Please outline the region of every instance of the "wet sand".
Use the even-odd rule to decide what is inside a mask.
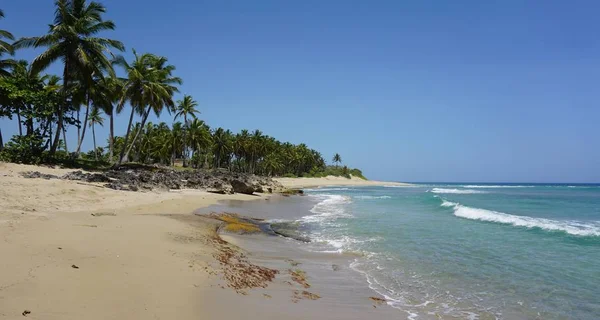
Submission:
[[[325,252],[315,252],[315,244],[305,243],[292,239],[279,236],[270,236],[262,234],[249,234],[241,235],[221,232],[221,238],[243,249],[252,263],[281,271],[266,290],[252,290],[249,295],[264,294],[270,295],[268,299],[278,303],[272,304],[260,315],[270,319],[276,315],[297,316],[315,319],[365,319],[373,316],[379,319],[405,319],[405,314],[386,305],[384,301],[378,301],[371,298],[379,296],[369,288],[364,276],[349,268],[350,264],[358,255],[351,253]],[[196,213],[203,214],[210,212],[233,212],[256,218],[270,220],[295,220],[311,214],[309,210],[315,204],[306,197],[273,197],[267,200],[247,202],[233,201],[224,201],[216,205],[201,209]],[[297,298],[296,291],[305,291],[319,296],[319,299]],[[292,279],[295,274],[301,274],[306,280],[305,286]]]

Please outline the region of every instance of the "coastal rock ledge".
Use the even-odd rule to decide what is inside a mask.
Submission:
[[[285,189],[280,183],[270,178],[244,173],[236,173],[225,170],[177,170],[166,167],[139,166],[135,167],[127,166],[123,166],[100,172],[92,172],[74,171],[61,176],[45,174],[35,171],[22,172],[21,175],[26,178],[60,179],[81,181],[100,184],[105,187],[117,190],[139,191],[162,190],[195,189],[205,190],[213,193],[226,194],[240,193],[245,194],[262,193],[266,190],[271,193],[284,191]]]

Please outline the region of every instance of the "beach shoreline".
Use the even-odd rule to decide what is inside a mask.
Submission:
[[[223,279],[224,266],[216,260],[224,247],[237,250],[235,245],[223,244],[217,235],[218,221],[192,214],[195,210],[217,204],[223,200],[247,201],[254,200],[269,200],[271,195],[220,195],[197,190],[150,192],[117,191],[92,183],[53,179],[25,179],[19,173],[26,171],[39,171],[47,174],[62,175],[73,170],[0,163],[0,249],[6,262],[0,277],[0,319],[14,319],[26,316],[42,319],[97,319],[118,318],[137,319],[158,318],[162,319],[215,318],[234,318],[247,315],[249,311],[266,318],[291,319],[303,319],[302,304],[310,301],[291,302],[290,295],[300,291],[300,299],[305,290],[274,284],[263,283],[267,288],[250,288],[236,291],[226,287],[231,284]],[[282,180],[282,184],[288,188],[326,186],[344,182],[326,179],[321,181],[308,180]],[[226,309],[230,303],[244,307],[237,309]],[[252,252],[240,251],[235,254],[252,256]],[[272,309],[274,303],[284,306]]]
[[[356,177],[353,177],[349,179],[344,177],[330,176],[319,178],[273,178],[287,188],[317,188],[335,186],[379,186],[402,187],[410,187],[414,185],[407,183],[384,181],[367,180]]]

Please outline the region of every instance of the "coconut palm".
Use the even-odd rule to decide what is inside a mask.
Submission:
[[[224,159],[229,163],[229,155],[232,150],[232,135],[230,130],[224,130],[223,128],[219,128],[214,131],[212,136],[213,144],[213,153],[215,161],[214,166],[216,168],[220,168]]]
[[[196,108],[198,104],[192,97],[188,95],[184,95],[184,99],[177,101],[177,105],[175,109],[175,115],[174,120],[177,120],[178,117],[183,117],[184,121],[184,128],[188,128],[188,115],[194,119],[197,118],[196,114],[201,114]],[[184,150],[183,155],[183,164],[185,168],[186,162],[188,153],[187,150]],[[183,138],[185,143],[185,138],[186,140],[185,134]]]
[[[112,70],[112,66],[105,53],[114,48],[123,51],[124,47],[121,42],[107,38],[95,37],[99,32],[115,29],[115,24],[109,20],[103,20],[102,16],[106,11],[105,7],[94,1],[88,3],[84,0],[56,0],[55,4],[56,8],[54,22],[50,25],[48,34],[37,37],[22,38],[14,44],[14,48],[33,47],[47,47],[47,50],[35,58],[31,64],[34,71],[44,70],[55,61],[60,60],[64,63],[63,76],[63,85],[64,105],[57,110],[57,130],[50,154],[54,154],[58,145],[59,135],[63,128],[63,116],[70,103],[69,91],[73,80],[80,78],[90,79],[94,73],[101,74],[103,70]]]
[[[96,125],[98,125],[103,126],[104,120],[98,107],[93,107],[89,115],[89,126],[91,127],[93,136],[93,144],[95,155],[95,159],[98,160],[98,155],[96,143],[95,126]]]
[[[99,108],[108,116],[109,122],[109,161],[114,161],[114,119],[115,107],[119,102],[121,98],[124,80],[115,76],[106,76],[97,82],[97,88],[94,92],[93,101],[93,106]]]
[[[195,119],[197,118],[196,114],[201,114],[196,108],[198,104],[192,97],[188,95],[184,95],[183,99],[177,101],[177,105],[175,111],[176,111],[174,119],[175,121],[179,117],[183,117],[185,125],[188,121],[188,114],[191,118]]]
[[[340,155],[337,153],[336,153],[333,158],[332,160],[335,164],[336,162],[336,166],[337,168],[337,164],[341,164],[342,163],[342,159]]]
[[[123,91],[123,95],[117,110],[119,112],[123,110],[125,101],[129,101],[132,108],[125,140],[126,148],[129,138],[133,117],[136,112],[142,116],[141,126],[144,126],[151,110],[153,111],[158,117],[166,105],[169,112],[174,106],[173,96],[178,90],[175,85],[179,85],[183,82],[180,78],[172,76],[175,67],[167,64],[167,58],[146,53],[139,56],[134,50],[134,60],[130,65],[121,55],[115,59],[114,63],[123,67],[127,73],[127,79],[124,84]],[[137,132],[127,150],[123,149],[119,159],[119,165],[127,157],[132,147],[136,142],[141,131]]]
[[[15,63],[15,61],[11,59],[2,59],[2,55],[7,54],[12,55],[14,54],[14,50],[13,46],[9,43],[4,40],[14,40],[13,35],[9,32],[5,30],[0,29],[0,76],[9,76],[10,74],[8,69],[12,67]],[[0,18],[4,18],[4,14],[2,10],[0,10]]]
[[[189,144],[192,148],[196,157],[197,161],[196,165],[199,165],[200,158],[199,158],[202,153],[204,153],[204,166],[206,167],[208,163],[208,152],[209,148],[212,144],[212,138],[210,133],[210,129],[203,120],[195,119],[190,122],[188,130],[189,132]]]

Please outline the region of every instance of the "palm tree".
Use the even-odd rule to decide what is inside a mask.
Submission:
[[[208,150],[212,143],[212,138],[210,132],[210,128],[206,125],[204,121],[198,119],[194,119],[189,126],[189,143],[197,158],[197,162],[196,165],[199,165],[200,154],[203,152],[205,153],[204,162],[204,166],[206,166],[208,161]]]
[[[220,168],[223,160],[226,159],[229,163],[229,157],[227,156],[232,150],[232,144],[231,140],[232,136],[230,131],[222,128],[217,128],[213,133],[212,139],[213,141],[213,153],[215,158],[215,162],[214,167],[216,168]]]
[[[337,153],[336,153],[333,158],[332,160],[335,164],[336,162],[336,166],[337,168],[337,164],[341,164],[342,163],[342,159],[340,155]]]
[[[94,106],[101,109],[108,116],[109,122],[109,161],[112,162],[114,158],[114,117],[115,107],[120,101],[122,93],[124,80],[115,76],[108,76],[100,80],[97,84],[97,89],[93,98],[93,102]]]
[[[101,126],[103,126],[104,119],[100,113],[100,112],[99,108],[95,107],[93,107],[90,113],[89,118],[89,125],[92,129],[93,139],[93,143],[95,155],[95,159],[98,160],[98,154],[96,144],[95,125],[97,124]]]
[[[180,78],[171,76],[176,67],[167,64],[167,58],[146,53],[138,56],[134,49],[134,61],[130,65],[121,55],[115,59],[114,63],[123,67],[127,73],[127,77],[123,89],[123,95],[117,110],[118,112],[122,111],[125,101],[129,101],[132,108],[127,131],[125,138],[125,147],[127,148],[133,117],[136,112],[142,116],[141,126],[144,126],[151,110],[158,116],[167,105],[169,111],[174,107],[173,96],[178,90],[175,85],[179,85],[183,82]],[[119,161],[119,165],[127,157],[133,146],[136,142],[141,131],[137,132],[127,150],[122,149]]]
[[[13,35],[9,32],[5,30],[0,29],[0,76],[9,76],[10,72],[7,69],[11,67],[15,64],[15,61],[11,59],[1,59],[2,55],[7,53],[10,55],[14,55],[14,49],[12,45],[3,39],[14,40]],[[4,18],[4,14],[2,10],[0,10],[0,18]]]
[[[174,119],[175,121],[179,117],[184,117],[184,128],[188,129],[188,120],[187,116],[190,115],[193,119],[197,118],[196,114],[201,114],[196,108],[198,104],[192,97],[188,95],[184,95],[183,100],[177,101],[177,105],[175,111],[176,113]],[[187,150],[184,150],[183,157],[183,162],[184,167],[186,166]],[[183,138],[184,140],[184,145],[186,139],[185,134]]]
[[[183,99],[177,101],[176,112],[174,119],[175,121],[179,117],[184,117],[184,124],[187,124],[188,120],[187,116],[190,115],[193,119],[197,118],[196,114],[201,114],[196,108],[198,104],[192,97],[188,95],[184,95]]]
[[[88,3],[84,0],[56,0],[55,4],[56,8],[54,22],[50,26],[48,34],[38,37],[23,38],[14,43],[14,48],[33,47],[47,47],[47,50],[33,60],[32,65],[34,71],[44,70],[55,61],[60,60],[64,63],[63,76],[63,85],[64,105],[58,108],[57,132],[49,154],[54,154],[58,145],[59,135],[63,128],[63,121],[64,113],[70,103],[69,91],[71,87],[71,81],[79,77],[91,78],[93,73],[101,74],[103,70],[112,70],[112,65],[105,54],[111,47],[123,51],[125,46],[119,41],[93,36],[100,32],[108,30],[114,30],[115,24],[109,20],[103,20],[102,16],[106,11],[105,7],[94,1]]]

